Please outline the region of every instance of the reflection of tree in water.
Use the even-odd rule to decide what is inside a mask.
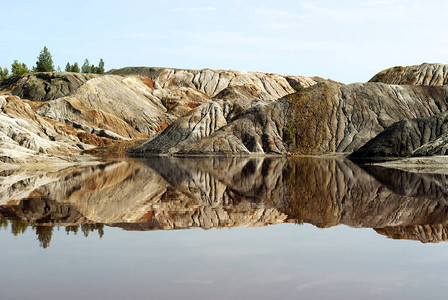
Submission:
[[[46,248],[50,245],[51,240],[53,231],[53,226],[41,226],[37,225],[39,226],[33,226],[37,235],[37,239],[39,240],[40,244],[41,247]]]
[[[11,231],[16,237],[19,233],[20,234],[26,233],[25,232],[28,226],[28,224],[24,222],[19,220],[20,221],[11,222]]]
[[[6,217],[0,216],[0,228],[3,229],[7,229],[8,225],[8,219]]]
[[[101,239],[104,234],[104,224],[98,223],[94,224],[86,224],[70,226],[66,226],[65,228],[67,235],[71,232],[73,232],[76,236],[80,228],[86,238],[89,234],[91,232],[98,231],[99,236]]]
[[[81,227],[82,232],[83,232],[85,237],[88,237],[89,233],[92,232],[97,231],[101,239],[104,234],[104,224],[82,224]]]
[[[0,229],[7,230],[9,225],[11,226],[11,232],[14,236],[25,233],[27,228],[31,225],[36,234],[39,241],[39,245],[44,248],[49,248],[54,228],[55,226],[51,225],[29,224],[20,220],[10,220],[6,217],[0,216]],[[88,238],[89,233],[97,231],[100,238],[104,235],[104,224],[84,224],[80,225],[69,225],[65,226],[65,230],[67,234],[74,233],[76,236],[80,227],[84,236]]]

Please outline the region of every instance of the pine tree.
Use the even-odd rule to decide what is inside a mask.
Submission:
[[[27,73],[29,73],[29,71],[27,67],[24,63],[19,63],[18,60],[14,60],[13,64],[11,66],[11,74],[14,75],[21,76]]]
[[[7,68],[3,68],[3,70],[0,66],[0,79],[5,79],[9,77],[9,72]]]
[[[67,72],[71,72],[72,68],[72,67],[68,61],[65,68],[66,73]]]
[[[91,67],[88,59],[86,58],[82,67],[81,70],[82,73],[91,73]]]
[[[75,62],[71,67],[71,72],[79,73],[80,71],[79,66],[77,62]]]
[[[102,58],[101,58],[99,62],[98,68],[97,69],[97,73],[99,74],[103,74],[105,70],[104,69],[104,62]]]
[[[46,46],[45,46],[38,56],[38,60],[36,63],[36,68],[37,72],[54,72],[55,68],[54,67],[52,57],[50,52],[49,51]]]
[[[95,65],[92,64],[90,68],[90,73],[97,73],[97,67],[96,69]]]

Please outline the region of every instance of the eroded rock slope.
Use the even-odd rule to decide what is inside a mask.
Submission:
[[[290,152],[305,154],[317,154],[337,152],[351,152],[357,149],[393,123],[403,119],[428,117],[442,112],[447,109],[448,97],[448,87],[433,87],[388,85],[380,83],[360,83],[345,85],[332,82],[323,82],[294,94],[285,97],[284,101],[291,103],[288,122],[284,140],[288,143]]]
[[[19,76],[13,76],[6,80],[0,81],[0,91],[4,90],[23,99],[29,99],[35,101],[46,101],[56,99],[60,97],[66,96],[73,92],[90,79],[98,77],[100,75],[92,74],[61,72],[49,72],[47,73],[38,73],[28,74],[21,77]]]
[[[73,162],[79,160],[74,155],[82,150],[98,146],[105,146],[109,144],[109,140],[86,132],[75,128],[66,124],[42,117],[34,112],[29,104],[15,96],[0,96],[0,162],[7,163],[65,162]]]
[[[280,154],[286,151],[282,141],[282,133],[286,109],[286,104],[282,102],[275,102],[268,100],[259,100],[266,98],[267,94],[251,85],[233,86],[222,91],[212,99],[204,103],[178,119],[163,131],[137,148],[131,149],[128,153],[133,156],[149,156],[155,154],[224,154],[228,155],[276,153]]]
[[[1,161],[11,163],[37,162],[52,161],[57,162],[64,157],[70,161],[72,155],[95,146],[108,147],[120,142],[149,137],[162,130],[173,121],[209,99],[207,95],[195,89],[184,87],[178,88],[154,89],[153,82],[150,78],[139,76],[124,76],[65,73],[36,73],[1,81],[1,101],[3,124],[1,128]],[[21,99],[14,94],[29,98],[29,100]]]
[[[276,101],[258,100],[248,92],[251,86],[231,87],[177,120],[160,134],[150,139],[138,148],[130,151],[130,155],[141,156],[156,154],[219,154],[232,155],[297,153],[302,154],[319,154],[339,152],[351,152],[357,149],[393,123],[402,119],[431,116],[446,110],[448,101],[448,87],[401,86],[372,83],[344,85],[336,82],[326,81],[301,90]],[[225,95],[230,93],[239,94],[229,100]]]
[[[152,78],[155,83],[155,87],[165,88],[174,87],[187,87],[196,89],[212,97],[216,95],[226,88],[233,85],[250,85],[255,86],[257,90],[267,93],[271,99],[277,99],[288,94],[293,93],[298,86],[307,87],[316,83],[319,78],[312,78],[301,76],[285,76],[274,74],[255,72],[245,72],[229,70],[213,70],[209,69],[195,70],[187,70],[167,68],[127,67],[129,68],[111,70],[107,73],[124,75],[131,74],[136,74],[146,76]]]
[[[399,85],[374,82],[345,85],[334,81],[263,73],[214,70],[184,70],[161,68],[128,68],[110,71],[116,74],[134,73],[138,75],[101,75],[65,73],[39,73],[27,75],[21,78],[13,77],[0,83],[4,99],[15,94],[28,99],[13,98],[28,107],[27,117],[42,125],[33,127],[35,135],[17,135],[4,126],[2,133],[10,139],[3,138],[3,152],[14,147],[12,140],[30,157],[39,153],[64,156],[97,146],[110,147],[122,151],[133,145],[140,144],[127,152],[130,156],[173,155],[210,155],[321,154],[340,152],[349,153],[358,149],[391,125],[398,131],[395,122],[404,120],[434,118],[435,121],[417,122],[411,133],[400,132],[400,137],[393,139],[399,150],[389,149],[390,155],[410,155],[405,149],[419,150],[420,155],[445,154],[447,147],[443,122],[439,120],[447,109],[448,97],[448,86],[444,85],[445,69],[443,65],[426,65],[382,72],[377,81],[394,82],[391,78],[402,78],[397,83],[405,83],[404,77],[415,85]],[[29,130],[29,125],[18,122],[16,126]],[[25,115],[17,116],[10,113],[7,118],[24,118]],[[57,126],[56,133],[50,133],[48,128]],[[11,156],[9,162],[21,161]],[[417,79],[412,82],[410,73]],[[17,142],[19,136],[26,137]],[[405,121],[410,124],[417,121]]]
[[[399,66],[387,69],[375,75],[369,82],[380,82],[389,84],[406,85],[423,85],[440,86],[448,84],[448,65],[424,63],[424,64],[412,66],[404,67]]]
[[[406,119],[395,123],[386,129],[359,149],[350,155],[354,159],[385,158],[388,157],[428,156],[435,155],[446,155],[448,148],[448,110],[439,114],[426,118]]]
[[[358,150],[351,154],[352,158],[358,160],[380,159],[394,157],[422,156],[445,155],[448,153],[448,136],[446,120],[447,116],[446,108],[442,108],[440,113],[431,115],[424,118],[420,117],[414,118],[405,118],[393,124],[380,133]],[[392,84],[411,85],[444,86],[445,89],[448,81],[448,66],[440,64],[428,64],[426,63],[418,66],[398,67],[388,69],[379,73],[370,80],[372,82],[384,82]]]

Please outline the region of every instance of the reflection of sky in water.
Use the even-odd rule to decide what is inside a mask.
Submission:
[[[262,228],[200,229],[168,231],[128,232],[121,229],[105,227],[105,234],[101,240],[94,234],[86,238],[81,234],[67,236],[63,228],[54,231],[51,248],[43,249],[36,246],[36,235],[30,230],[16,238],[7,231],[0,231],[0,242],[2,246],[0,286],[3,299],[253,299],[379,299],[423,299],[429,296],[433,299],[444,299],[448,291],[446,271],[448,259],[448,243],[424,244],[416,241],[392,240],[377,234],[373,229],[353,229],[342,225],[327,229],[319,229],[310,225],[281,224]]]

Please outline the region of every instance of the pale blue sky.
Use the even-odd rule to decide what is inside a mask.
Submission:
[[[52,53],[55,64],[63,69],[68,61],[82,63],[86,57],[96,65],[101,57],[105,60],[106,69],[128,66],[157,66],[198,69],[205,68],[268,72],[293,75],[320,76],[348,83],[366,81],[379,71],[397,65],[411,65],[426,62],[448,63],[448,1],[384,0],[296,1],[232,0],[227,1],[199,0],[182,1],[104,0],[78,1],[45,0],[41,1],[21,0],[2,3],[2,41],[0,45],[0,66],[9,68],[14,58],[30,66],[35,64],[39,52],[46,45]]]

